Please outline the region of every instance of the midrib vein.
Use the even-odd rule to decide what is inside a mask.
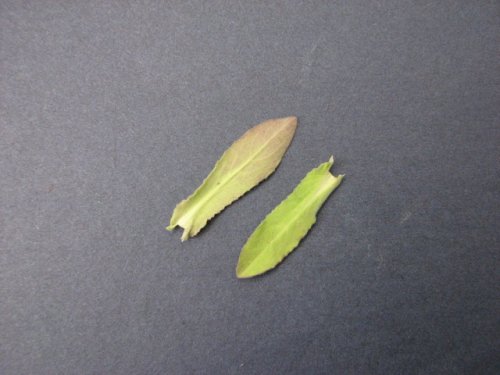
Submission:
[[[216,194],[226,185],[242,170],[262,152],[269,144],[281,131],[278,131],[264,143],[264,145],[257,150],[254,154],[252,154],[250,158],[239,167],[234,170],[228,177],[209,193],[196,204],[192,206],[184,216],[188,215],[190,212],[199,210]],[[208,179],[210,176],[206,178]]]
[[[331,184],[327,184],[325,188],[320,189],[311,197],[300,203],[296,207],[292,209],[291,214],[293,219],[287,222],[295,223],[304,211],[311,206],[320,195],[325,191],[331,188],[333,192],[333,190],[340,184],[339,177],[331,176],[336,179]],[[290,229],[290,225],[286,225],[276,234],[270,242],[268,242],[267,248],[269,248],[280,239],[283,234]],[[264,252],[260,252],[251,262],[252,263],[254,262],[262,256]]]

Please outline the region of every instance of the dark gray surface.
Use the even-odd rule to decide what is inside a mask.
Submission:
[[[495,374],[499,368],[498,268],[499,186],[499,7],[496,1],[393,1],[267,2],[155,2],[1,1],[0,258],[0,374]],[[164,230],[175,204],[193,191],[229,144],[251,126],[266,119],[293,114],[300,118],[296,136],[279,169],[270,179],[224,211],[199,236],[181,245],[179,230],[172,234]],[[283,199],[306,172],[332,155],[337,159],[333,172],[347,174],[343,184],[326,203],[312,232],[277,270],[253,281],[237,281],[234,272],[238,254],[247,237],[270,209]]]

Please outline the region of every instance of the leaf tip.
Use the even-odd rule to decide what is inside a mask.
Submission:
[[[297,126],[298,120],[299,119],[295,116],[291,116],[287,118],[289,122],[290,126],[292,126],[294,130],[294,132]]]
[[[289,127],[295,130],[298,120],[296,116],[287,116],[289,117],[285,117],[277,119],[276,120],[277,122],[282,124],[282,126],[287,127]]]
[[[236,270],[236,275],[238,279],[245,279],[253,277],[254,275],[246,273],[238,268]]]

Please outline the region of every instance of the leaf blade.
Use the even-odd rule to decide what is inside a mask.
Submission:
[[[316,221],[316,214],[328,197],[341,183],[344,175],[333,176],[329,171],[333,163],[333,156],[329,161],[320,165],[309,172],[288,197],[271,211],[255,230],[249,238],[241,251],[236,270],[237,278],[250,278],[264,273],[277,266],[290,252],[294,250]]]
[[[212,170],[200,186],[187,198],[179,203],[174,210],[167,230],[172,230],[177,226],[184,228],[182,241],[194,236],[206,225],[208,221],[230,204],[250,190],[273,173],[279,164],[293,137],[297,124],[297,118],[292,116],[284,118],[268,120],[251,128],[229,147],[217,162]]]

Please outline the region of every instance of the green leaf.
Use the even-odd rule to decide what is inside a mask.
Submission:
[[[197,190],[185,200],[181,201],[175,208],[167,230],[172,230],[177,226],[184,228],[182,241],[194,236],[205,226],[208,221],[227,206],[265,179],[277,168],[294,135],[297,124],[297,117],[288,117],[266,121],[250,129],[227,149],[208,176]]]
[[[275,267],[298,245],[300,241],[308,232],[316,220],[317,212],[328,197],[340,184],[345,175],[333,176],[329,171],[333,163],[333,156],[327,162],[310,171],[289,196],[276,207],[259,225],[247,241],[241,252],[236,270],[237,278],[249,278],[263,273]]]

